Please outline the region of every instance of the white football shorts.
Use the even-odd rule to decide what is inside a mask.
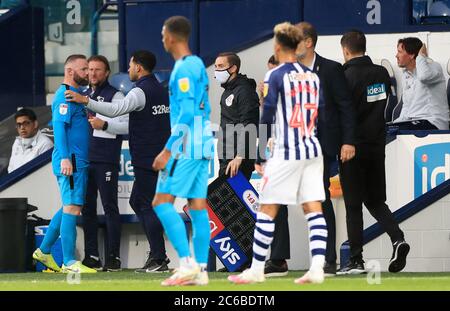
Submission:
[[[311,159],[299,160],[287,160],[274,158],[270,158],[266,163],[264,170],[264,175],[262,179],[262,185],[259,200],[261,204],[299,205],[306,202],[325,201],[325,194],[323,182],[323,156]]]

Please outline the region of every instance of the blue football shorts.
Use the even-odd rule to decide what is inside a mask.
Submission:
[[[83,206],[85,202],[88,174],[88,167],[83,168],[77,168],[77,171],[73,173],[73,189],[70,188],[70,176],[58,175],[57,178],[58,183],[60,190],[61,197],[63,206],[74,205]]]
[[[182,157],[175,159],[171,157],[165,168],[159,172],[156,193],[172,194],[172,196],[189,199],[206,198],[207,194],[209,171],[208,173],[209,160],[205,159],[187,159]]]

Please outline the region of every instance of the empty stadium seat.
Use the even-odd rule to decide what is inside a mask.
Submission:
[[[167,87],[169,82],[170,76],[171,71],[169,70],[162,70],[158,71],[155,71],[154,74],[158,81],[165,87]]]
[[[388,71],[391,81],[391,95],[389,96],[387,104],[385,110],[385,118],[386,122],[390,122],[398,118],[400,114],[401,110],[401,103],[398,102],[397,91],[397,84],[393,68],[389,60],[385,59],[381,59],[381,65]]]
[[[446,0],[444,1],[437,1],[432,3],[429,10],[428,15],[429,16],[422,17],[422,19],[421,20],[423,24],[449,24],[450,22],[450,0]]]
[[[449,1],[437,1],[433,3],[432,3],[430,7],[429,14],[427,15],[434,16],[450,16],[450,14]]]
[[[121,91],[125,95],[134,87],[134,83],[129,79],[129,77],[128,73],[124,73],[120,72],[113,75],[109,78],[109,82],[112,86]]]

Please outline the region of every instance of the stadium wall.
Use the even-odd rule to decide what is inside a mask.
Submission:
[[[428,174],[431,176],[433,170],[439,170],[437,183],[442,182],[446,176],[450,176],[450,165],[445,162],[450,153],[447,147],[450,142],[450,134],[443,135],[429,135],[423,138],[419,138],[412,135],[401,135],[387,146],[386,164],[388,204],[393,212],[418,196],[416,189],[423,177],[414,172],[423,165],[418,161],[424,152],[429,156]],[[450,271],[450,195],[448,195],[404,222],[400,226],[405,232],[406,238],[411,245],[411,253],[405,271]],[[61,205],[56,181],[52,173],[51,165],[48,164],[1,192],[0,197],[27,197],[30,204],[38,207],[38,215],[45,218],[51,218]],[[307,269],[309,261],[307,226],[300,207],[289,206],[289,218],[291,241],[291,258],[288,262],[290,269]],[[139,224],[124,224],[123,229],[121,251],[123,266],[130,268],[142,266],[147,256],[148,244]],[[384,234],[365,246],[365,259],[378,261],[381,268],[385,270],[391,255],[390,240]],[[341,197],[333,200],[336,215],[337,231],[337,252],[342,243],[347,240],[345,220],[345,207]],[[121,177],[123,196],[126,196],[126,188],[131,189],[130,170],[126,170],[128,159],[124,156]],[[77,252],[81,259],[84,253],[83,234],[80,226],[78,230]],[[121,198],[119,202],[121,214],[132,214],[127,198]],[[171,266],[176,268],[177,260],[172,246],[167,243],[168,254],[172,261]],[[365,228],[374,223],[374,219],[368,212],[364,211]],[[102,229],[99,236],[100,252],[103,247]],[[177,207],[179,212],[186,201],[179,201]],[[257,190],[259,181],[256,177],[252,182]],[[98,213],[103,214],[101,203],[98,202]],[[211,167],[217,174],[217,164]],[[221,264],[217,259],[217,266],[221,268]],[[125,148],[122,154],[127,154]],[[431,183],[430,177],[426,180]]]

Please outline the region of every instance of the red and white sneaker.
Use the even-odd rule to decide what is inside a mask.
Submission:
[[[241,273],[237,275],[232,275],[228,276],[228,280],[233,283],[238,284],[244,284],[261,283],[265,281],[265,279],[264,272],[259,272],[261,273],[256,272],[250,268],[245,270]]]
[[[195,277],[191,280],[186,281],[179,285],[196,285],[201,286],[208,285],[209,281],[209,279],[207,271],[201,271],[197,273]]]
[[[324,270],[321,268],[317,268],[315,269],[311,269],[307,272],[301,277],[297,279],[294,280],[294,283],[299,284],[307,284],[309,283],[320,284],[324,282]]]
[[[193,265],[192,267],[188,268],[184,267],[180,267],[176,269],[172,275],[172,276],[161,282],[162,287],[163,286],[176,286],[189,285],[193,285],[195,284],[190,284],[195,280],[196,276],[200,273],[200,267],[197,265]]]

